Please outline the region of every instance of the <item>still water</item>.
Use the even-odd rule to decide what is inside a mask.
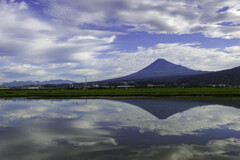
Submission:
[[[209,160],[231,160],[240,160],[240,108],[240,101],[236,100],[201,101],[185,100],[28,100],[24,99],[6,100],[1,99],[0,102],[0,159],[3,160],[107,160],[143,160],[155,159],[158,160],[198,160],[202,159]]]

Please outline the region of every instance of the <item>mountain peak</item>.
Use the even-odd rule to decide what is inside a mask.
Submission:
[[[160,58],[155,61],[168,61],[165,59]]]
[[[186,69],[187,68],[179,65],[177,65],[168,61],[164,59],[158,59],[156,60],[152,63],[146,67],[141,70],[142,71],[153,72],[166,71],[168,71],[166,72],[171,71],[171,72],[177,70],[181,67]]]
[[[121,79],[139,79],[148,78],[161,77],[180,76],[195,75],[205,73],[207,72],[200,71],[196,71],[186,67],[172,63],[164,59],[158,59],[146,67],[139,71],[130,75],[124,77],[118,78]]]
[[[153,62],[154,63],[160,63],[165,62],[172,63],[164,59],[158,59]]]

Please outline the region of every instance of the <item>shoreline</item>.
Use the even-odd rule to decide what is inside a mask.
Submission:
[[[39,99],[215,99],[240,99],[240,88],[134,88],[132,89],[97,89],[79,90],[75,89],[63,90],[0,90],[0,99],[8,98],[16,98]]]

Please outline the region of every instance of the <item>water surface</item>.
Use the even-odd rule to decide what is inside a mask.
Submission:
[[[68,160],[103,159],[101,160],[134,159],[189,160],[212,159],[240,159],[240,111],[238,108],[240,101],[204,101],[182,100],[28,100],[24,99],[6,100],[1,99],[0,102],[0,160]]]

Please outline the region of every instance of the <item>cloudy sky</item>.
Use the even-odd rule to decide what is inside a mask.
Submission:
[[[163,58],[174,63],[183,65],[193,69],[214,71],[232,68],[240,65],[240,5],[239,0],[135,0],[26,0],[0,0],[0,64],[1,68],[0,73],[0,82],[5,82],[15,80],[38,80],[65,79],[74,80],[80,82],[84,81],[83,76],[87,76],[89,80],[94,81],[126,75],[137,71],[151,63],[158,58]]]

